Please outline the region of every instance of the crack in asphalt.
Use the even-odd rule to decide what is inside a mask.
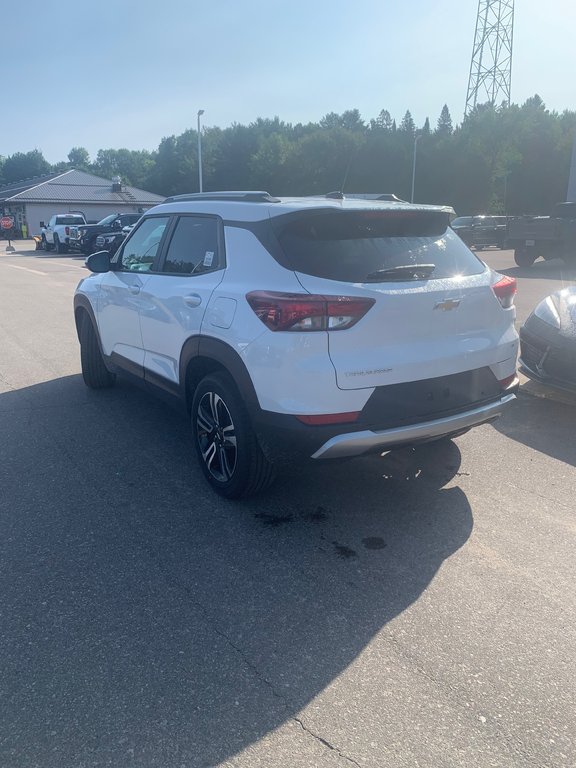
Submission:
[[[292,715],[287,698],[277,690],[271,681],[267,679],[254,663],[239,646],[209,618],[206,607],[194,597],[194,592],[186,585],[177,580],[172,580],[167,577],[165,570],[153,553],[151,558],[156,559],[158,567],[164,578],[173,587],[177,587],[186,593],[190,600],[200,611],[204,615],[204,619],[209,627],[241,658],[243,662],[253,673],[257,679],[267,687],[275,698],[279,700],[289,719],[298,724],[306,734],[310,736],[330,750],[335,752],[341,757],[357,767],[361,768],[358,762],[325,739],[311,730],[299,717]],[[149,555],[151,554],[146,547],[142,547]]]
[[[321,736],[315,733],[304,723],[302,719],[292,714],[288,698],[278,691],[274,685],[258,668],[243,650],[223,631],[217,625],[209,616],[208,610],[204,604],[198,600],[193,590],[179,579],[171,578],[156,553],[140,541],[133,540],[134,544],[140,548],[156,565],[164,581],[174,589],[178,589],[185,593],[189,602],[195,606],[203,616],[207,626],[231,648],[240,658],[244,664],[262,684],[266,686],[274,697],[280,702],[287,715],[287,719],[298,724],[305,733],[331,751],[335,752],[341,757],[350,763],[360,768],[360,764]],[[57,440],[60,449],[71,463],[79,465],[77,456],[69,450],[67,445],[61,441]],[[90,478],[91,484],[95,486],[94,479]]]
[[[303,723],[301,719],[297,717],[291,718],[302,727],[305,732],[330,750],[336,752],[341,757],[359,768],[360,768],[360,764],[357,761],[345,754],[339,749],[322,737],[315,733]]]

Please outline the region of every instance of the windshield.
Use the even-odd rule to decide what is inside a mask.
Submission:
[[[111,214],[104,218],[98,222],[98,225],[109,225],[113,223],[116,220],[117,216],[116,214]]]
[[[382,281],[397,280],[402,271],[410,279],[410,266],[426,265],[425,273],[433,279],[482,273],[486,268],[449,227],[445,216],[426,211],[394,214],[377,212],[347,213],[317,213],[296,219],[280,229],[278,237],[288,260],[295,271],[314,276],[349,282]]]

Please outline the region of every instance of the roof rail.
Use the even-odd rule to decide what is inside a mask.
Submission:
[[[272,197],[267,191],[217,191],[211,192],[196,193],[177,195],[166,198],[165,203],[173,202],[196,201],[214,201],[247,202],[274,203],[280,202],[279,198]]]
[[[333,191],[328,193],[308,196],[308,197],[323,198],[339,200],[356,199],[363,200],[382,201],[399,202],[406,203],[407,201],[400,199],[396,195],[389,193],[384,193],[380,194],[374,193],[344,193],[340,191]]]

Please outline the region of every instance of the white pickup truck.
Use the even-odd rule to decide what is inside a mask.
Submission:
[[[41,228],[42,246],[45,250],[50,251],[55,249],[59,253],[66,253],[68,250],[69,237],[71,228],[87,224],[84,214],[71,212],[66,214],[56,214],[51,217],[47,225],[41,222]]]

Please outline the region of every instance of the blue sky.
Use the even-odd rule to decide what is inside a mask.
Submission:
[[[0,150],[2,155],[39,148],[50,162],[64,160],[71,146],[85,146],[93,157],[99,148],[155,149],[163,136],[179,133],[196,124],[197,109],[205,109],[204,124],[225,127],[234,122],[248,123],[256,118],[278,116],[289,123],[316,121],[328,112],[357,108],[367,120],[385,108],[399,121],[408,108],[419,125],[429,116],[433,126],[444,103],[448,104],[455,122],[461,121],[465,101],[478,0],[213,0],[209,3],[196,0],[79,0],[24,0],[13,6],[10,33],[2,35],[3,86],[10,88],[10,97],[3,99]],[[538,92],[551,110],[576,109],[576,4],[575,0],[518,0],[516,4],[512,101],[520,102]]]

